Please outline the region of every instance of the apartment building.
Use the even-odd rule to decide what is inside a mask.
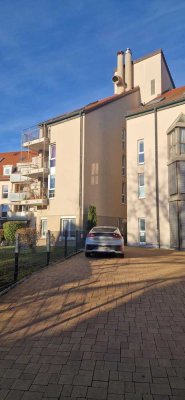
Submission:
[[[161,247],[168,247],[181,249],[185,249],[185,86],[166,92],[131,113],[127,118],[127,196],[128,194],[127,215],[128,243],[131,245],[147,245]]]
[[[127,208],[126,199],[126,153],[125,116],[128,112],[132,112],[145,102],[149,102],[166,90],[172,89],[174,84],[162,50],[159,50],[137,60],[133,61],[131,52],[129,48],[124,52],[120,50],[117,54],[117,66],[112,79],[114,86],[114,94],[106,99],[96,101],[72,112],[58,116],[43,122],[33,129],[24,131],[22,140],[23,148],[36,153],[28,167],[22,165],[22,174],[30,185],[29,198],[10,200],[15,212],[19,208],[27,206],[27,212],[32,214],[30,224],[35,224],[45,238],[47,229],[58,232],[62,235],[67,227],[69,236],[73,237],[75,229],[84,229],[86,225],[87,212],[90,204],[96,206],[98,219],[98,224],[118,225],[126,233]],[[21,196],[25,196],[24,182],[20,188]]]
[[[18,165],[27,162],[29,163],[31,159],[31,154],[26,151],[22,152],[10,152],[0,153],[0,229],[4,223],[8,220],[26,220],[27,216],[27,213],[16,212],[12,212],[12,206],[11,201],[16,195],[21,196],[20,190],[19,186],[14,188],[12,184],[14,179],[18,176]]]

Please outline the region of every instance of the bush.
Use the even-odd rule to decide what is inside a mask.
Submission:
[[[92,205],[90,205],[88,210],[87,223],[87,230],[90,231],[95,225],[96,227],[97,222],[96,207]]]
[[[19,228],[16,233],[20,234],[19,235],[19,241],[20,245],[25,245],[30,247],[31,248],[32,248],[37,245],[36,244],[38,239],[38,235],[35,229],[33,228]]]
[[[10,221],[12,222],[6,222],[3,224],[4,236],[4,237],[8,244],[14,244],[15,242],[15,234],[18,229],[23,227],[25,224],[21,222],[16,222]]]
[[[4,233],[3,229],[0,229],[0,243],[3,241],[4,237]]]

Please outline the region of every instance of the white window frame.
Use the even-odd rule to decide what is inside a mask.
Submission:
[[[46,238],[47,232],[48,228],[47,230],[47,218],[41,218],[41,236],[42,238]],[[43,228],[44,224],[42,223],[46,222],[46,229],[44,232]]]
[[[75,240],[76,236],[76,216],[62,216],[60,219],[60,233],[63,238],[65,237],[65,232],[63,224],[64,221],[66,220],[70,221],[69,226],[68,235],[68,239],[73,240]],[[72,219],[74,221],[75,219],[75,232],[71,237],[71,231],[72,233],[71,227],[71,223]]]
[[[48,195],[49,199],[51,199],[55,197],[56,180],[55,174],[51,174],[53,175],[49,175],[49,182],[48,182],[49,184],[48,187],[49,185],[48,190]],[[55,178],[55,184],[54,188],[51,188],[50,185],[51,180],[51,176]]]
[[[3,168],[3,175],[6,176],[10,176],[12,172],[12,165],[4,165]]]
[[[8,188],[9,190],[8,185],[2,185],[2,199],[7,199],[8,197],[8,193],[9,191],[8,190]],[[4,190],[5,186],[7,189],[7,190]]]
[[[144,173],[139,173],[138,176],[138,198],[141,199],[145,198],[145,178]],[[142,175],[143,177],[144,184],[142,186],[140,181]]]
[[[55,168],[56,164],[56,143],[52,143],[50,144],[49,153],[49,165],[51,169]],[[55,146],[55,157],[51,157],[52,151],[52,147]],[[54,161],[54,165],[51,166],[51,162]]]
[[[137,145],[138,153],[138,164],[143,165],[145,161],[144,145],[144,139],[140,139],[139,141],[138,139],[138,147]],[[140,151],[140,144],[143,143],[143,151]],[[140,156],[142,156],[143,154],[143,157],[144,161],[140,161]]]
[[[185,128],[183,127],[182,126],[179,130],[179,150],[180,154],[183,154],[184,156],[185,152],[185,151],[182,151],[180,150],[183,148],[185,150],[185,139],[182,139],[182,135],[183,137],[182,133],[185,133]]]
[[[139,239],[139,243],[145,245],[146,243],[146,219],[143,217],[142,217],[138,219],[138,229]],[[141,229],[141,221],[144,221],[145,227],[145,229]],[[141,241],[141,237],[143,236],[145,240],[143,241]]]

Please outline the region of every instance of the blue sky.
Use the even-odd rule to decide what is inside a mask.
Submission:
[[[185,84],[185,26],[184,22],[185,8],[185,0],[162,0],[139,1],[115,0],[0,0],[0,91],[1,95],[0,110],[0,152],[21,149],[21,134],[24,129],[39,122],[82,106],[88,103],[113,94],[113,86],[111,80],[112,74],[116,64],[116,52],[130,47],[134,59],[142,56],[157,49],[162,48],[177,87]]]

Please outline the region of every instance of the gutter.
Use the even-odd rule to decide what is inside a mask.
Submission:
[[[159,249],[161,247],[160,242],[160,230],[159,211],[159,182],[158,163],[158,135],[157,116],[157,108],[154,108],[154,121],[155,139],[155,177],[156,195],[156,212],[157,230],[157,239]]]

